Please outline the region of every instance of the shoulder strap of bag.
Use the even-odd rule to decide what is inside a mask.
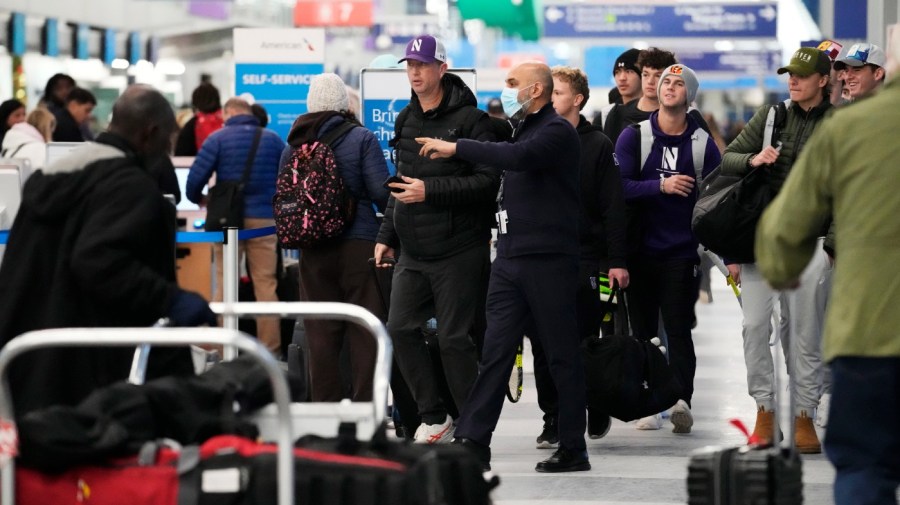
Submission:
[[[692,143],[692,153],[695,172],[695,179],[698,183],[702,182],[705,159],[706,148],[709,138],[709,134],[703,129],[698,127],[691,137]]]
[[[253,142],[247,158],[241,180],[241,186],[246,185],[249,178],[250,173],[260,142],[263,131],[263,127],[257,127]]]
[[[640,143],[640,164],[638,169],[639,173],[643,168],[649,156],[654,139],[649,118],[639,123]]]
[[[783,103],[770,106],[767,114],[764,131],[763,142],[762,148],[772,145],[772,142],[776,126],[776,122],[778,114],[778,108],[783,104],[786,110],[791,106],[791,99],[786,99]]]
[[[333,143],[354,128],[356,125],[348,121],[344,121],[343,123],[334,128],[330,131],[325,136],[320,139],[320,143],[327,145],[329,147],[331,147]]]
[[[698,127],[696,131],[691,135],[693,160],[695,171],[695,177],[697,181],[701,181],[704,166],[706,146],[708,141],[709,135],[706,131]],[[639,123],[640,141],[640,163],[639,170],[642,170],[649,156],[652,146],[654,138],[652,133],[652,129],[649,119]]]
[[[9,148],[0,152],[0,158],[14,158],[17,153],[25,146],[30,144],[37,143],[35,142],[25,142],[20,144],[9,154]]]
[[[617,104],[609,104],[602,107],[600,113],[601,117],[601,121],[600,128],[604,129],[607,122],[608,117],[609,117],[612,110],[616,108]]]

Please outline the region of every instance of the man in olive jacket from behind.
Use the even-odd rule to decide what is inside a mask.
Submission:
[[[803,288],[803,272],[813,255],[819,254],[818,236],[829,215],[833,215],[838,257],[834,264],[834,282],[825,326],[824,357],[831,367],[833,384],[828,427],[824,442],[826,455],[835,467],[834,504],[842,505],[896,504],[900,475],[900,346],[900,311],[896,310],[900,293],[900,247],[896,238],[900,235],[900,201],[897,197],[900,175],[896,161],[900,156],[897,134],[900,119],[900,33],[895,33],[887,65],[890,81],[874,96],[840,108],[817,129],[793,168],[781,192],[764,213],[757,229],[756,254],[760,273],[776,289]]]
[[[392,192],[374,252],[376,263],[383,266],[383,259],[394,256],[395,249],[401,249],[392,284],[388,328],[393,338],[397,362],[417,404],[422,423],[414,435],[416,443],[446,443],[452,441],[453,425],[446,405],[441,403],[432,365],[419,328],[430,318],[436,316],[441,357],[456,408],[462,409],[477,375],[477,352],[472,330],[479,312],[483,313],[490,264],[489,253],[490,233],[500,174],[497,168],[460,160],[430,159],[420,156],[415,137],[434,137],[450,141],[465,138],[482,141],[494,141],[489,115],[477,109],[474,93],[456,76],[448,73],[443,43],[425,34],[410,41],[406,49],[407,74],[413,92],[410,103],[396,118],[394,145],[397,155],[397,170],[403,181],[390,183]]]

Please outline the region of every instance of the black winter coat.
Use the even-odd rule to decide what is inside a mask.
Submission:
[[[580,252],[582,260],[598,261],[602,260],[605,268],[626,268],[626,227],[625,204],[619,168],[614,156],[614,146],[607,136],[582,116],[576,129],[581,140],[580,181],[581,218],[579,224]]]
[[[32,175],[24,188],[22,204],[12,228],[0,272],[0,345],[27,331],[50,328],[150,326],[167,312],[169,300],[176,288],[174,254],[175,208],[163,198],[157,185],[119,137],[103,133],[96,143],[87,143],[63,159]],[[13,362],[10,377],[17,417],[33,409],[55,404],[75,404],[96,388],[127,378],[134,349],[69,348],[34,351]],[[156,349],[152,352],[148,379],[163,370],[169,373],[191,373],[192,367],[187,350]]]
[[[457,157],[446,159],[430,159],[418,155],[421,147],[414,139],[418,137],[431,137],[454,142],[460,139],[472,139],[482,141],[495,141],[490,116],[476,108],[476,97],[460,78],[452,74],[445,74],[442,80],[444,94],[440,104],[435,110],[423,111],[417,96],[413,94],[409,105],[398,115],[393,145],[397,156],[398,174],[424,180],[426,201],[407,205],[391,197],[385,212],[385,217],[376,242],[402,248],[403,253],[419,259],[438,259],[448,257],[475,246],[487,247],[495,208],[495,201],[499,185],[500,169],[483,164],[469,163]]]

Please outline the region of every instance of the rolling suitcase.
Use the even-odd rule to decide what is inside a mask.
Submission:
[[[711,447],[700,449],[690,457],[687,478],[688,505],[798,505],[803,503],[802,474],[802,461],[793,443],[794,433],[794,422],[789,417],[788,434],[785,440],[781,440],[780,419],[783,406],[776,405],[774,439],[770,445],[749,445],[729,448]],[[781,344],[776,337],[774,344],[775,350],[775,390],[780,392],[778,381]],[[793,413],[793,401],[790,385],[788,385],[789,399],[787,409]]]

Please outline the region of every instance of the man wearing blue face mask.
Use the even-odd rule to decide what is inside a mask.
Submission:
[[[422,35],[409,41],[404,59],[412,92],[411,101],[395,119],[395,136],[391,143],[395,150],[398,176],[404,181],[388,183],[392,192],[376,242],[374,257],[377,265],[385,267],[384,258],[394,258],[396,248],[401,250],[394,273],[387,327],[393,339],[396,361],[417,405],[422,422],[414,434],[415,443],[449,443],[453,437],[452,406],[442,403],[430,357],[420,330],[431,317],[436,318],[441,359],[455,407],[462,408],[477,374],[479,336],[474,328],[483,311],[490,257],[490,225],[501,172],[489,164],[455,160],[433,160],[421,157],[414,137],[424,135],[451,140],[466,138],[487,141],[495,140],[490,116],[477,108],[475,96],[459,77],[447,72],[446,55],[443,44],[432,36]]]
[[[585,385],[580,353],[575,307],[579,265],[579,164],[581,148],[578,134],[570,122],[557,114],[550,102],[554,85],[549,67],[542,63],[523,63],[509,72],[502,98],[505,112],[519,122],[511,142],[494,143],[462,139],[454,143],[431,138],[416,138],[422,146],[420,154],[430,159],[447,158],[497,166],[505,170],[497,200],[499,235],[496,258],[492,266],[487,303],[487,328],[478,378],[457,422],[456,441],[472,449],[488,468],[490,461],[490,441],[502,409],[509,372],[513,365],[516,347],[524,333],[541,342],[559,398],[558,413],[559,448],[551,457],[536,464],[537,472],[565,472],[590,470],[585,441]]]

